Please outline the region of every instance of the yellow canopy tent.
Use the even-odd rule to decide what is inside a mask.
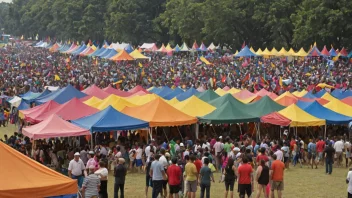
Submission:
[[[93,107],[97,107],[102,101],[102,100],[94,96],[89,99],[83,102],[84,103],[89,106]]]
[[[173,106],[177,109],[188,115],[196,117],[197,116],[202,116],[206,115],[210,113],[216,109],[215,107],[207,103],[195,96],[191,96],[191,97],[185,100],[174,105]]]
[[[129,99],[126,100],[138,106],[141,105],[143,105],[149,102],[158,98],[161,98],[158,95],[154,94],[145,94],[147,95],[140,96],[138,95],[127,98]]]
[[[352,117],[352,106],[350,106],[347,104],[336,99],[334,100],[333,100],[323,106],[331,110],[344,115]]]
[[[134,60],[134,58],[128,54],[125,50],[121,50],[119,53],[114,56],[110,58],[110,60],[115,61],[123,61]]]
[[[292,93],[294,96],[298,97],[302,97],[308,93],[308,91],[304,90],[300,91],[296,91]]]
[[[275,47],[270,51],[270,56],[279,56],[279,54]]]
[[[218,88],[215,90],[215,94],[216,93],[220,96],[222,96],[226,94],[227,92],[220,88]]]
[[[270,56],[271,53],[270,52],[266,47],[265,49],[261,54],[261,55],[266,56]]]
[[[120,111],[126,107],[126,106],[131,107],[136,106],[136,105],[128,101],[124,98],[111,94],[111,95],[104,99],[97,107],[97,109],[102,110],[106,108],[111,105],[114,108],[119,111]]]
[[[294,56],[302,57],[306,57],[308,54],[303,48],[303,46],[298,52],[293,55]]]
[[[252,53],[256,53],[254,49],[251,47],[250,46],[250,50]]]
[[[134,51],[129,54],[129,55],[135,59],[149,59],[149,58],[140,53],[136,48]]]
[[[295,96],[288,91],[286,91],[286,92],[277,97],[275,100],[276,101],[280,100],[280,99],[285,97],[286,96],[293,98],[297,98]]]
[[[169,43],[168,43],[166,47],[164,48],[168,51],[173,51],[173,49]]]
[[[315,117],[309,114],[303,110],[298,107],[297,105],[293,104],[280,111],[278,113],[292,121],[290,125],[291,126],[299,127],[302,126],[318,126],[325,125],[326,123],[326,121]]]
[[[236,51],[234,55],[235,56],[240,52],[237,50]]]
[[[339,100],[337,99],[330,94],[331,93],[326,92],[321,98],[325,99],[329,101],[330,101]]]
[[[279,56],[290,56],[288,52],[286,51],[284,47],[282,47],[280,51],[278,53]]]
[[[256,53],[258,55],[262,55],[262,54],[263,50],[262,52],[261,48],[259,48]]]
[[[242,90],[237,89],[233,87],[231,89],[226,92],[232,94],[230,95],[237,93],[241,91]]]
[[[295,52],[296,53],[291,47],[290,50],[287,52],[288,56],[294,56]]]
[[[174,105],[180,102],[180,101],[175,97],[170,100],[166,100],[164,98],[164,102],[165,101],[169,104],[172,105]]]

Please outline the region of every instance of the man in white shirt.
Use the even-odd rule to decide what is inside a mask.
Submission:
[[[217,138],[217,140],[213,147],[215,151],[215,158],[216,166],[217,170],[221,171],[221,153],[223,150],[224,146],[222,142],[221,143],[220,138]]]
[[[347,175],[346,182],[348,184],[347,193],[348,191],[348,196],[349,198],[352,197],[352,170],[350,169]]]
[[[337,159],[336,158],[337,162],[337,166],[340,167],[341,165],[342,157],[342,153],[344,148],[344,144],[341,138],[339,139],[341,140],[336,141],[334,145],[334,148],[336,153]]]
[[[146,163],[149,163],[150,158],[156,151],[156,147],[154,146],[154,142],[156,141],[152,140],[150,144],[151,145],[148,145],[145,149],[145,154],[147,158],[146,161]],[[151,150],[152,148],[152,152]]]
[[[139,168],[139,172],[142,173],[142,165],[143,167],[142,156],[143,150],[141,145],[140,144],[136,150],[136,166],[138,170]]]
[[[80,153],[76,152],[74,155],[74,159],[70,161],[68,169],[68,176],[73,179],[77,179],[77,181],[78,185],[81,189],[83,181],[83,177],[82,172],[84,172],[84,175],[87,175],[87,173],[85,169],[85,166],[83,162],[80,158]]]
[[[274,154],[277,156],[277,160],[283,161],[283,152],[281,150],[281,146],[279,145],[277,145],[277,150]]]

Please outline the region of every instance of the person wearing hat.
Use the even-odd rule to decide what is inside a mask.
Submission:
[[[119,158],[118,161],[118,165],[115,167],[114,172],[115,181],[114,188],[114,198],[118,198],[118,194],[120,190],[120,197],[123,198],[124,198],[124,189],[125,179],[127,172],[127,170],[124,164],[125,163],[125,159],[123,158]]]
[[[95,154],[94,151],[89,151],[89,159],[86,165],[86,169],[88,170],[90,166],[92,166],[96,167],[96,170],[98,165],[98,164],[95,158]]]
[[[80,158],[80,155],[77,151],[74,155],[74,159],[71,160],[68,167],[68,176],[73,179],[76,179],[79,187],[81,188],[82,187],[83,177],[82,173],[83,171],[85,176],[87,173],[85,169],[84,163],[83,162]]]
[[[98,197],[101,183],[99,178],[97,174],[94,174],[95,168],[95,166],[91,165],[87,168],[89,169],[89,174],[84,180],[82,187],[82,196],[83,194],[85,198],[96,198]]]

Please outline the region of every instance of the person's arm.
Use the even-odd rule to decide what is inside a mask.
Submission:
[[[254,182],[253,169],[250,175],[251,175],[251,187],[253,193],[254,191]]]
[[[269,172],[269,180],[272,180],[273,171],[272,168]]]
[[[68,169],[68,175],[71,179],[72,177],[72,164],[70,161]]]
[[[81,194],[82,198],[85,198],[85,191],[86,187],[84,186],[82,186],[81,190]]]
[[[153,170],[154,169],[150,168],[150,171],[149,174],[151,178],[153,175]]]
[[[160,171],[162,172],[163,180],[167,180],[167,176],[164,170]]]
[[[198,184],[200,184],[202,176],[202,170],[200,170],[200,173],[198,179]]]

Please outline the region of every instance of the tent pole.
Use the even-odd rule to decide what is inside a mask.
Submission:
[[[196,139],[198,139],[199,133],[199,124],[198,123],[194,124],[196,125],[195,131],[196,137]]]
[[[325,130],[324,135],[324,139],[326,139],[326,135],[328,135],[326,133],[327,129],[327,125],[325,123]]]
[[[166,138],[169,143],[169,140],[164,129],[164,128],[163,126],[163,131]]]
[[[94,147],[93,140],[93,133],[91,133],[91,149],[92,151]]]
[[[183,143],[183,137],[178,127],[179,126],[176,126],[179,133],[181,137]]]

